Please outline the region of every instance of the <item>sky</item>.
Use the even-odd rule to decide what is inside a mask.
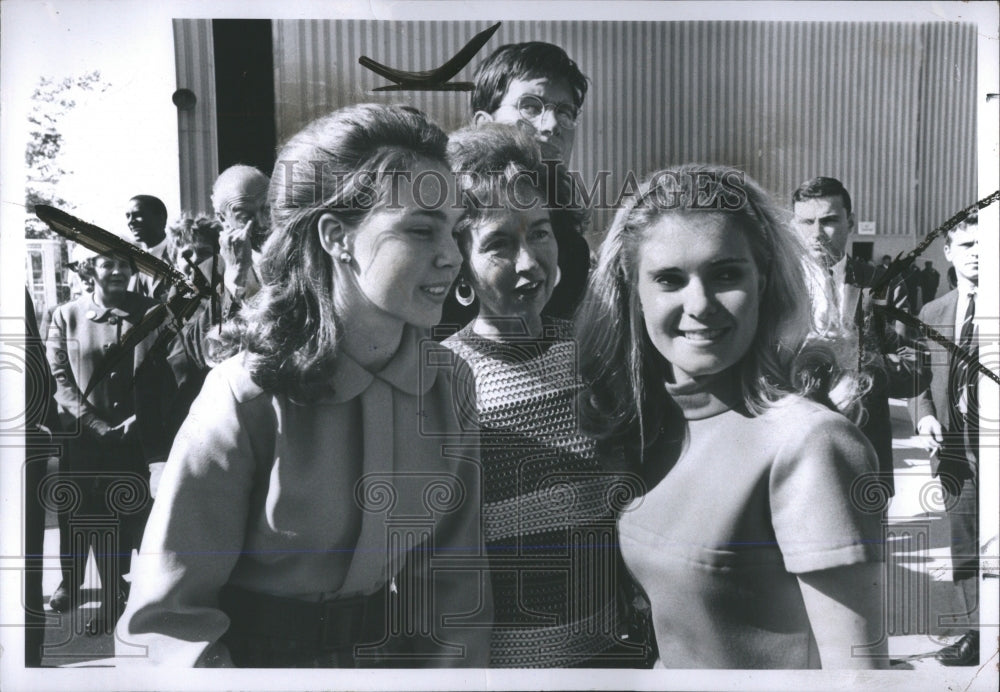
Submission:
[[[100,95],[81,98],[60,129],[64,136],[63,167],[72,173],[63,180],[62,196],[73,205],[78,216],[113,231],[124,231],[124,209],[128,198],[139,193],[153,194],[164,200],[173,216],[179,209],[178,162],[176,110],[170,99],[176,85],[172,31],[170,17],[161,11],[152,11],[153,3],[116,3],[111,11],[103,11],[109,4],[88,2],[15,2],[4,11],[4,80],[5,104],[10,106],[11,135],[3,140],[11,152],[24,150],[30,94],[42,76],[63,79],[98,69],[111,87]],[[22,186],[13,182],[2,189],[4,204],[23,204]]]

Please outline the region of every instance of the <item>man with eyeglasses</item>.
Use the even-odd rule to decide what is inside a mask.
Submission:
[[[543,159],[567,165],[572,154],[578,117],[588,89],[588,79],[561,47],[544,42],[527,42],[501,46],[477,67],[474,77],[475,86],[471,100],[474,123],[496,122],[514,125],[533,134],[540,146]],[[570,232],[558,236],[560,280],[544,311],[548,315],[571,319],[585,288],[591,262],[589,246],[582,235]]]
[[[471,101],[474,123],[491,121],[511,124],[530,129],[541,145],[543,157],[568,163],[572,154],[577,119],[588,89],[588,81],[574,62],[560,47],[543,41],[503,45],[478,66],[474,77],[475,85]]]
[[[491,122],[513,125],[532,134],[539,143],[543,159],[568,167],[573,151],[576,130],[588,88],[588,79],[561,47],[546,42],[526,42],[501,46],[477,67],[474,77],[475,86],[471,99],[473,122],[478,125]],[[561,277],[542,315],[560,318],[572,318],[585,289],[591,264],[590,250],[583,234],[568,230],[556,233],[559,254],[558,263]],[[651,664],[656,655],[649,656],[651,641],[643,624],[648,617],[646,609],[635,607],[640,598],[619,562],[614,579],[619,596],[631,609],[627,619],[634,624],[627,635],[632,646],[620,646],[603,658],[588,659],[587,666],[608,666],[641,667]],[[453,306],[449,301],[445,308],[445,323]],[[594,593],[602,592],[595,586]],[[538,660],[545,661],[543,653]]]

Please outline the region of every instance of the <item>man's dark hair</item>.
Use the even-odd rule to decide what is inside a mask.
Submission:
[[[792,196],[793,204],[801,201],[826,197],[840,196],[845,210],[849,215],[852,211],[852,204],[850,196],[846,189],[840,181],[834,178],[819,176],[805,182],[796,189]]]
[[[583,104],[588,88],[588,79],[579,69],[576,63],[558,46],[543,42],[526,42],[501,46],[477,67],[474,77],[475,87],[471,99],[472,112],[484,111],[491,114],[497,110],[513,79],[546,78],[553,81],[559,80],[565,82],[573,92],[574,106],[579,109]]]
[[[152,212],[165,219],[167,218],[168,214],[165,204],[158,198],[152,195],[140,194],[132,197],[129,201],[138,201],[142,206],[146,207]]]

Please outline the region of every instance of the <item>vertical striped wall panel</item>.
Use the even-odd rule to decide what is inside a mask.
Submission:
[[[217,123],[216,110],[214,56],[212,21],[201,19],[175,19],[173,23],[176,58],[177,88],[187,88],[195,93],[197,101],[193,110],[177,110],[182,212],[191,213],[212,213],[210,198],[211,188],[218,171]]]
[[[960,209],[975,201],[977,190],[977,164],[975,143],[977,135],[975,92],[976,79],[976,49],[977,37],[975,27],[970,25],[927,24],[922,27],[925,56],[922,61],[921,90],[935,95],[927,100],[921,110],[918,151],[921,175],[917,182],[918,192],[916,207],[917,227],[924,233],[938,226]]]
[[[975,196],[975,30],[957,24],[706,22],[532,22],[508,21],[456,80],[470,80],[477,61],[503,43],[544,39],[562,46],[592,82],[582,113],[572,165],[589,182],[601,171],[611,171],[606,202],[612,203],[631,170],[637,177],[657,168],[692,161],[724,163],[743,168],[785,204],[797,184],[817,174],[841,178],[853,194],[858,220],[875,221],[878,235],[910,236],[923,234]],[[360,101],[409,102],[430,114],[448,131],[469,121],[468,92],[369,92],[386,81],[356,63],[360,54],[408,71],[439,66],[489,22],[289,21],[274,22],[276,117],[280,142],[308,121],[335,108]],[[600,238],[612,212],[596,211],[592,236]]]

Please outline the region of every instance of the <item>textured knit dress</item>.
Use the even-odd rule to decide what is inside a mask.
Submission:
[[[480,421],[482,444],[484,534],[489,555],[496,619],[491,642],[490,665],[498,667],[557,667],[593,665],[593,656],[621,656],[620,666],[632,665],[615,640],[621,617],[615,598],[618,570],[615,500],[630,494],[627,478],[599,463],[595,442],[578,432],[576,396],[579,390],[576,366],[578,361],[570,321],[546,318],[542,339],[511,339],[501,342],[477,336],[468,325],[443,343],[468,362],[475,377],[476,405]]]

